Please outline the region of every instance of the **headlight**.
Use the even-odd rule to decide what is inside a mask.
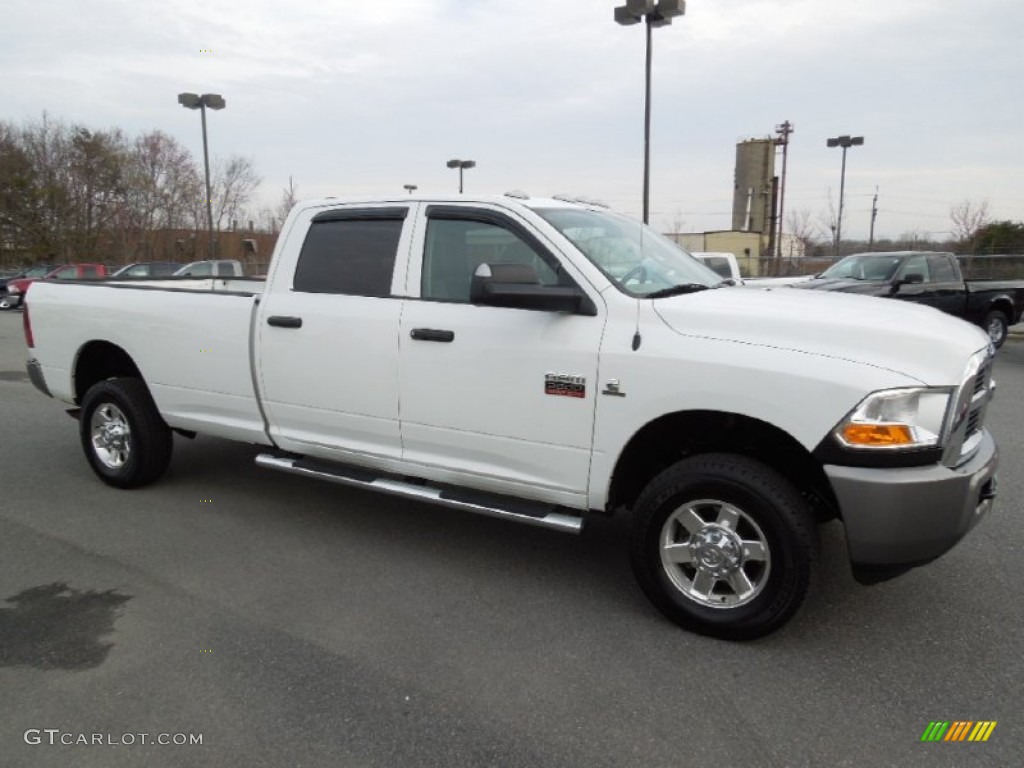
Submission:
[[[7,290],[9,294],[16,294],[20,293],[20,290],[18,286],[10,285],[8,285]]]
[[[946,436],[945,429],[952,390],[945,388],[926,388],[922,387],[885,390],[873,393],[863,400],[834,430],[834,435],[843,446],[856,449],[886,450],[915,449],[941,446]]]

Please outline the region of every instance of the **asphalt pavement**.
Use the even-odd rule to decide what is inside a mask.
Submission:
[[[822,556],[812,594],[792,623],[768,638],[738,645],[691,635],[668,623],[649,605],[632,579],[625,548],[628,520],[595,518],[578,538],[256,469],[254,447],[214,439],[176,440],[172,469],[160,483],[137,491],[116,491],[95,480],[80,451],[75,422],[28,384],[20,314],[0,313],[0,763],[4,766],[354,766],[1000,766],[1020,766],[1024,752],[1024,615],[1020,587],[1024,534],[1024,341],[1010,340],[995,364],[999,390],[987,419],[1001,447],[1000,498],[992,515],[942,560],[873,588],[860,587],[851,579],[839,523],[822,528]],[[932,720],[997,721],[986,743],[921,743],[921,735]]]

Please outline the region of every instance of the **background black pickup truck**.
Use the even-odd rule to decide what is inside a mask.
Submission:
[[[1024,281],[964,281],[957,259],[952,253],[907,251],[863,253],[847,256],[811,280],[792,284],[793,288],[838,291],[906,300],[928,305],[978,325],[984,328],[997,348],[1005,341],[1008,326],[1019,322],[1024,308]]]

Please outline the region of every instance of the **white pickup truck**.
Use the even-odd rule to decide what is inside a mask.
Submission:
[[[722,288],[719,277],[651,229],[596,206],[518,196],[402,199],[349,202],[326,199],[296,205],[284,226],[266,279],[36,282],[24,316],[31,379],[41,391],[75,407],[84,454],[100,480],[125,489],[157,481],[170,462],[173,435],[200,432],[266,446],[256,461],[262,466],[564,531],[579,531],[587,514],[631,513],[630,559],[642,590],[667,617],[690,630],[731,639],[755,638],[779,628],[795,613],[808,588],[816,555],[816,523],[841,518],[855,575],[863,584],[882,580],[943,555],[993,506],[997,450],[983,423],[990,395],[993,350],[982,330],[930,308],[847,295]]]

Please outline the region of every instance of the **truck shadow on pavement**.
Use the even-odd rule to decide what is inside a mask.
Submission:
[[[114,591],[75,590],[64,583],[56,582],[27,589],[5,600],[14,608],[0,608],[0,667],[26,666],[44,670],[83,670],[96,667],[104,662],[114,643],[102,642],[103,637],[112,633],[119,608],[133,597]]]

